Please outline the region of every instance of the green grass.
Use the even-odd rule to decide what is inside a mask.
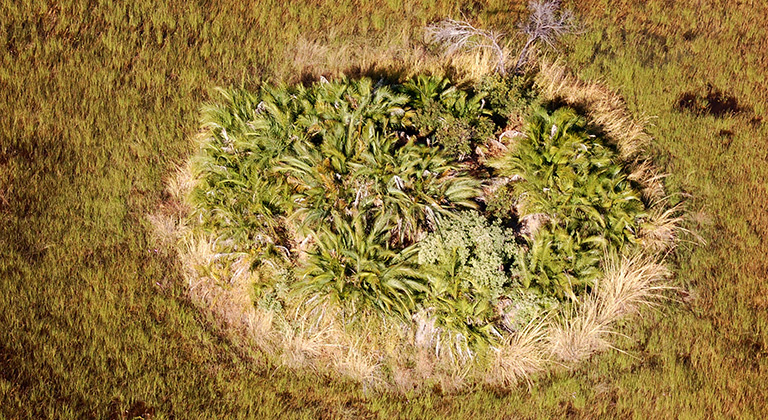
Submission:
[[[258,368],[260,355],[250,352],[185,299],[176,259],[155,246],[145,216],[164,204],[163,181],[191,152],[199,107],[214,86],[251,86],[260,79],[297,79],[303,72],[332,74],[352,65],[398,55],[405,35],[416,34],[432,19],[464,16],[482,25],[512,31],[525,3],[439,1],[419,7],[396,1],[357,5],[352,2],[292,5],[240,2],[217,5],[135,3],[130,6],[80,3],[49,7],[41,2],[3,2],[0,12],[0,230],[0,418],[102,418],[134,408],[133,415],[153,410],[156,418],[384,418],[465,417],[488,418],[616,417],[637,418],[764,418],[768,359],[768,262],[768,155],[765,113],[768,106],[766,6],[760,2],[580,1],[577,9],[588,30],[562,48],[568,65],[585,78],[599,78],[620,92],[635,116],[649,115],[657,160],[668,173],[669,190],[691,195],[686,202],[693,216],[688,225],[708,241],[706,246],[681,245],[676,254],[678,281],[693,292],[621,330],[633,339],[616,339],[628,353],[607,352],[571,371],[559,371],[537,378],[530,390],[525,385],[506,393],[480,389],[456,395],[433,392],[405,397],[371,394],[362,388],[277,367]],[[749,111],[721,118],[675,111],[680,94],[706,88],[707,83],[734,95]]]

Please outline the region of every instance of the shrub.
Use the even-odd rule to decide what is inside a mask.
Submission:
[[[430,234],[417,245],[419,270],[426,278],[429,289],[427,297],[422,305],[429,309],[439,324],[449,330],[462,332],[463,336],[473,340],[480,338],[494,340],[502,336],[494,325],[496,316],[495,305],[502,296],[519,287],[511,270],[517,251],[513,231],[501,227],[499,223],[489,223],[484,216],[477,212],[462,212],[442,224],[440,229]]]
[[[301,269],[300,280],[295,286],[296,292],[311,294],[315,292],[332,296],[336,303],[349,304],[353,306],[370,305],[386,313],[397,313],[408,319],[415,307],[420,294],[428,289],[420,282],[410,258],[412,251],[399,252],[389,246],[389,231],[386,227],[386,220],[380,219],[372,226],[367,226],[363,218],[359,216],[351,221],[336,219],[332,226],[324,226],[318,234],[317,247],[309,253],[309,257]]]
[[[486,104],[484,108],[489,109],[494,120],[504,123],[513,115],[521,115],[527,114],[528,110],[531,105],[536,103],[537,98],[537,94],[534,88],[533,78],[529,75],[505,75],[493,74],[484,78],[477,84],[475,88],[484,99]]]
[[[459,161],[466,159],[472,152],[477,144],[493,136],[496,127],[489,117],[491,114],[485,106],[484,94],[473,94],[450,85],[447,78],[419,76],[403,85],[402,90],[412,98],[410,102],[414,109],[407,124],[426,140],[427,144],[435,144],[441,146],[450,157]]]
[[[455,217],[445,221],[439,230],[431,233],[418,244],[418,264],[432,272],[442,273],[457,280],[449,283],[457,283],[459,287],[494,301],[503,293],[505,287],[514,283],[510,268],[518,251],[514,231],[501,227],[499,222],[490,224],[485,217],[477,212],[462,212]]]

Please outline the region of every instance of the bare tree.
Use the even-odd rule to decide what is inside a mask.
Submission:
[[[531,13],[527,22],[520,24],[520,31],[528,37],[520,53],[513,71],[518,72],[528,59],[531,47],[538,42],[542,42],[554,48],[556,41],[563,35],[574,32],[577,28],[574,14],[568,9],[561,10],[561,0],[532,0],[529,5]],[[428,41],[442,45],[448,55],[460,50],[491,49],[497,57],[496,71],[502,75],[506,74],[506,53],[500,44],[500,40],[504,34],[500,32],[490,31],[477,28],[467,22],[447,19],[427,27]]]
[[[446,50],[446,54],[452,54],[457,51],[461,50],[490,49],[496,53],[497,61],[496,71],[502,74],[506,74],[506,66],[505,68],[506,55],[499,43],[502,33],[479,29],[464,21],[459,21],[451,19],[446,19],[437,23],[427,27],[427,33],[429,40],[434,43],[441,44]]]
[[[530,49],[536,42],[540,41],[554,48],[557,39],[562,36],[576,31],[577,27],[575,17],[570,9],[560,10],[561,0],[534,0],[528,5],[531,12],[528,22],[520,25],[521,32],[527,35],[527,40],[521,51],[515,66],[515,72],[518,72],[528,59]]]

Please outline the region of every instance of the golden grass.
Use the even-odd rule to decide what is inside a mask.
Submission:
[[[381,381],[380,364],[374,357],[375,353],[373,355],[360,350],[361,344],[359,339],[348,346],[346,351],[334,360],[334,369],[342,375],[358,383],[378,385]]]
[[[605,277],[596,286],[596,295],[600,302],[600,321],[606,323],[611,323],[622,317],[633,314],[642,306],[651,305],[663,298],[662,292],[671,288],[665,281],[672,274],[664,264],[657,261],[656,257],[642,254],[636,254],[631,256],[608,257],[604,264]]]
[[[248,256],[233,256],[216,252],[216,241],[212,238],[199,235],[190,235],[181,239],[180,260],[186,269],[184,273],[188,287],[188,295],[193,302],[210,311],[229,329],[252,339],[259,348],[267,349],[270,344],[273,331],[273,313],[254,307],[252,292],[254,283],[258,275],[250,270],[251,261]]]
[[[545,369],[551,362],[549,355],[545,352],[545,344],[548,331],[546,328],[547,324],[545,320],[537,319],[531,322],[524,328],[513,336],[508,338],[501,346],[492,348],[490,365],[485,378],[486,382],[496,387],[512,387],[521,380],[530,381],[530,376]]]
[[[589,295],[581,304],[580,308],[575,310],[575,314],[561,315],[558,321],[552,324],[547,337],[549,350],[555,359],[572,365],[584,360],[596,352],[602,351],[610,347],[608,337],[612,332],[608,325],[601,322],[600,303],[598,298]]]
[[[412,30],[404,29],[397,34],[393,34],[385,40],[379,39],[364,39],[350,40],[342,44],[331,43],[325,40],[334,38],[331,33],[324,39],[301,37],[286,50],[286,62],[299,63],[283,79],[290,80],[302,79],[307,80],[317,79],[322,76],[328,78],[333,77],[367,75],[374,77],[385,75],[394,75],[402,79],[409,78],[419,74],[450,75],[454,82],[459,84],[474,81],[493,72],[496,66],[496,57],[489,51],[482,49],[467,51],[459,51],[448,56],[430,51],[426,46],[424,34],[418,33],[414,34]],[[505,51],[509,57],[509,48],[504,48]],[[355,63],[351,68],[349,63]]]
[[[652,253],[657,253],[666,252],[673,248],[677,242],[680,234],[684,232],[691,232],[681,227],[684,218],[682,215],[682,203],[671,207],[664,206],[662,202],[655,202],[649,210],[647,216],[641,225],[637,235],[643,246]]]
[[[649,160],[636,161],[628,178],[631,180],[640,184],[642,189],[641,192],[645,201],[651,203],[656,203],[660,202],[666,198],[663,180],[668,175],[659,173],[655,165]]]
[[[327,363],[339,353],[342,347],[339,337],[341,333],[341,327],[334,317],[336,308],[325,303],[309,308],[298,307],[294,312],[288,312],[279,324],[279,343],[281,352],[281,359],[284,364],[292,368],[299,368],[306,367],[319,368],[322,361]]]

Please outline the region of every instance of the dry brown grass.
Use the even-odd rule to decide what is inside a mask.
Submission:
[[[491,350],[491,362],[485,378],[486,382],[494,386],[507,387],[513,386],[521,380],[528,380],[532,374],[543,370],[551,363],[545,347],[547,332],[545,320],[534,320],[523,329],[505,341],[502,345]]]
[[[286,311],[278,324],[278,340],[281,352],[281,361],[287,366],[293,368],[322,368],[323,362],[327,363],[337,357],[342,348],[340,337],[342,329],[334,316],[337,308],[324,302],[306,309],[302,304],[294,311]]]
[[[600,304],[599,299],[594,296],[590,296],[584,300],[579,308],[570,314],[560,316],[558,320],[550,326],[547,337],[549,350],[556,360],[570,364],[574,364],[584,360],[595,353],[610,348],[608,338],[612,331],[606,323],[601,322]]]
[[[666,198],[663,181],[667,174],[661,174],[653,163],[648,160],[636,161],[633,166],[632,171],[628,177],[631,180],[640,184],[642,188],[641,192],[646,202],[655,203],[662,201]]]
[[[597,291],[596,295],[600,300],[600,320],[605,323],[612,323],[622,317],[633,314],[642,306],[654,305],[663,297],[662,292],[671,288],[666,282],[671,274],[668,268],[655,257],[641,254],[636,254],[631,256],[611,257],[606,258],[604,265],[605,276],[596,286]]]
[[[689,231],[681,227],[684,218],[682,215],[682,203],[672,207],[665,206],[663,201],[661,202],[655,202],[648,211],[648,215],[640,227],[638,236],[644,248],[653,253],[667,252],[673,248],[677,242],[680,234]]]
[[[321,39],[299,38],[286,52],[286,61],[293,63],[301,63],[301,68],[291,68],[283,79],[290,80],[301,79],[305,81],[318,79],[322,76],[328,78],[332,77],[368,75],[374,77],[386,74],[406,78],[421,74],[445,75],[447,69],[451,69],[451,76],[455,83],[462,83],[478,79],[493,72],[496,67],[497,59],[493,52],[484,50],[461,51],[445,56],[430,52],[425,46],[424,39],[418,35],[414,36],[410,31],[404,30],[398,34],[394,34],[386,40],[361,39],[347,42],[342,45],[333,44]],[[509,55],[506,47],[502,50]],[[356,63],[351,68],[348,63]]]
[[[334,368],[342,375],[358,383],[378,385],[382,381],[380,369],[380,362],[376,361],[375,354],[366,353],[360,349],[360,342],[358,341],[351,344],[334,362]]]
[[[249,256],[234,256],[216,252],[216,242],[213,238],[196,235],[190,235],[181,239],[180,257],[188,287],[188,295],[193,302],[210,311],[221,321],[226,328],[251,338],[261,348],[266,350],[271,345],[273,329],[273,313],[254,307],[252,293],[253,285],[257,280],[258,274],[250,270],[251,261]]]

